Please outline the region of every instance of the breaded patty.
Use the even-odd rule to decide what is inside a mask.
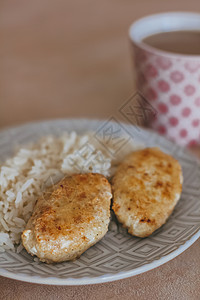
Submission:
[[[180,163],[172,157],[164,153],[158,148],[149,148],[134,152],[127,156],[123,162],[119,166],[112,180],[113,198],[113,209],[119,221],[127,228],[129,233],[135,236],[142,237],[146,237],[153,233],[157,229],[164,224],[172,212],[180,197],[182,189],[182,184],[183,178]]]
[[[22,242],[27,251],[32,255],[36,255],[41,261],[49,263],[56,262],[60,262],[68,260],[73,260],[81,255],[85,251],[100,240],[107,233],[110,216],[111,187],[106,178],[102,175],[93,173],[87,174],[79,174],[64,178],[49,191],[45,192],[37,201],[34,211],[22,235]]]

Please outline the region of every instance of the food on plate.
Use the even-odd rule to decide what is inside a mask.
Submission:
[[[74,259],[80,256],[84,251],[103,237],[107,230],[110,215],[109,206],[112,195],[110,185],[105,177],[109,178],[114,174],[112,181],[113,203],[113,209],[118,219],[131,234],[141,237],[148,236],[163,224],[171,213],[180,197],[183,179],[180,165],[175,159],[156,148],[149,148],[141,150],[143,146],[131,141],[115,156],[115,144],[99,141],[92,132],[80,136],[75,132],[68,133],[66,132],[59,136],[44,136],[38,142],[20,147],[13,157],[6,160],[0,167],[0,253],[10,249],[19,253],[24,247],[33,255],[37,255],[40,260],[48,263]]]
[[[41,261],[49,263],[56,262],[60,262],[68,260],[73,260],[79,256],[90,247],[96,243],[107,233],[110,215],[111,187],[108,181],[102,174],[89,173],[87,174],[77,174],[66,177],[54,186],[52,190],[48,190],[41,196],[38,199],[32,215],[27,224],[26,228],[23,232],[22,237],[23,244],[27,251],[32,255],[36,255]]]
[[[33,211],[36,199],[40,196],[47,187],[57,182],[64,177],[76,173],[100,173],[106,176],[110,176],[111,159],[103,147],[99,147],[95,143],[92,132],[79,135],[75,132],[64,132],[59,136],[44,136],[36,142],[26,145],[21,145],[16,151],[13,157],[7,159],[0,167],[0,253],[10,249],[19,252],[24,248],[20,243],[21,239],[21,235]]]
[[[135,236],[142,237],[146,237],[153,233],[157,229],[164,224],[172,212],[180,197],[182,189],[182,184],[183,180],[181,167],[176,159],[164,153],[158,148],[147,148],[142,150],[136,151],[128,155],[118,167],[112,181],[113,199],[113,209],[119,222],[120,222],[127,228],[129,233]]]
[[[116,168],[117,161],[121,159],[118,154],[115,158],[110,154],[115,152],[111,150],[115,141],[111,141],[105,145],[100,136],[97,140],[95,132],[87,132],[81,135],[74,132],[62,132],[59,136],[49,135],[43,137],[36,142],[26,145],[21,145],[16,151],[14,156],[6,160],[0,167],[0,253],[10,249],[19,252],[23,250],[23,246],[21,243],[21,235],[33,211],[36,199],[40,196],[47,187],[58,181],[68,175],[80,173],[100,173],[107,177],[111,176]],[[120,151],[121,157],[142,146],[130,140]]]

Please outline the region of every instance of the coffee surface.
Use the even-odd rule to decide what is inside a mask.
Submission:
[[[149,36],[143,39],[143,42],[155,48],[157,48],[161,50],[175,53],[193,55],[200,55],[200,30],[198,31],[180,31],[164,32]]]

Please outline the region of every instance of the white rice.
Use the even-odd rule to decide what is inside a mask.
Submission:
[[[84,173],[91,172],[100,173],[108,177],[112,171],[111,165],[114,166],[113,159],[102,145],[97,145],[96,141],[92,138],[92,134],[87,134],[79,136],[74,132],[69,133],[65,133],[59,137],[48,136],[44,137],[34,144],[19,149],[14,157],[7,159],[4,164],[0,167],[0,252],[10,249],[19,252],[24,248],[20,243],[21,234],[25,227],[28,220],[32,213],[36,199],[40,196],[46,187],[52,185],[63,177],[70,174],[77,173]],[[126,147],[126,153],[136,148],[132,145],[131,149]],[[15,250],[15,244],[19,244]]]

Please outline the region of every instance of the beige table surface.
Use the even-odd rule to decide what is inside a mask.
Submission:
[[[164,11],[183,10],[200,11],[200,4],[198,0],[183,1],[179,0],[170,0],[166,1],[158,0],[108,0],[97,1],[87,0],[61,0],[20,0],[16,1],[2,0],[0,4],[0,35],[1,39],[0,54],[0,128],[29,121],[48,118],[69,117],[107,118],[118,112],[119,108],[134,88],[134,77],[127,34],[127,30],[132,21],[147,14]],[[134,277],[110,283],[76,287],[65,287],[31,284],[0,277],[0,299],[106,299],[179,299],[183,300],[200,299],[200,239],[185,252],[170,262],[156,269]]]

